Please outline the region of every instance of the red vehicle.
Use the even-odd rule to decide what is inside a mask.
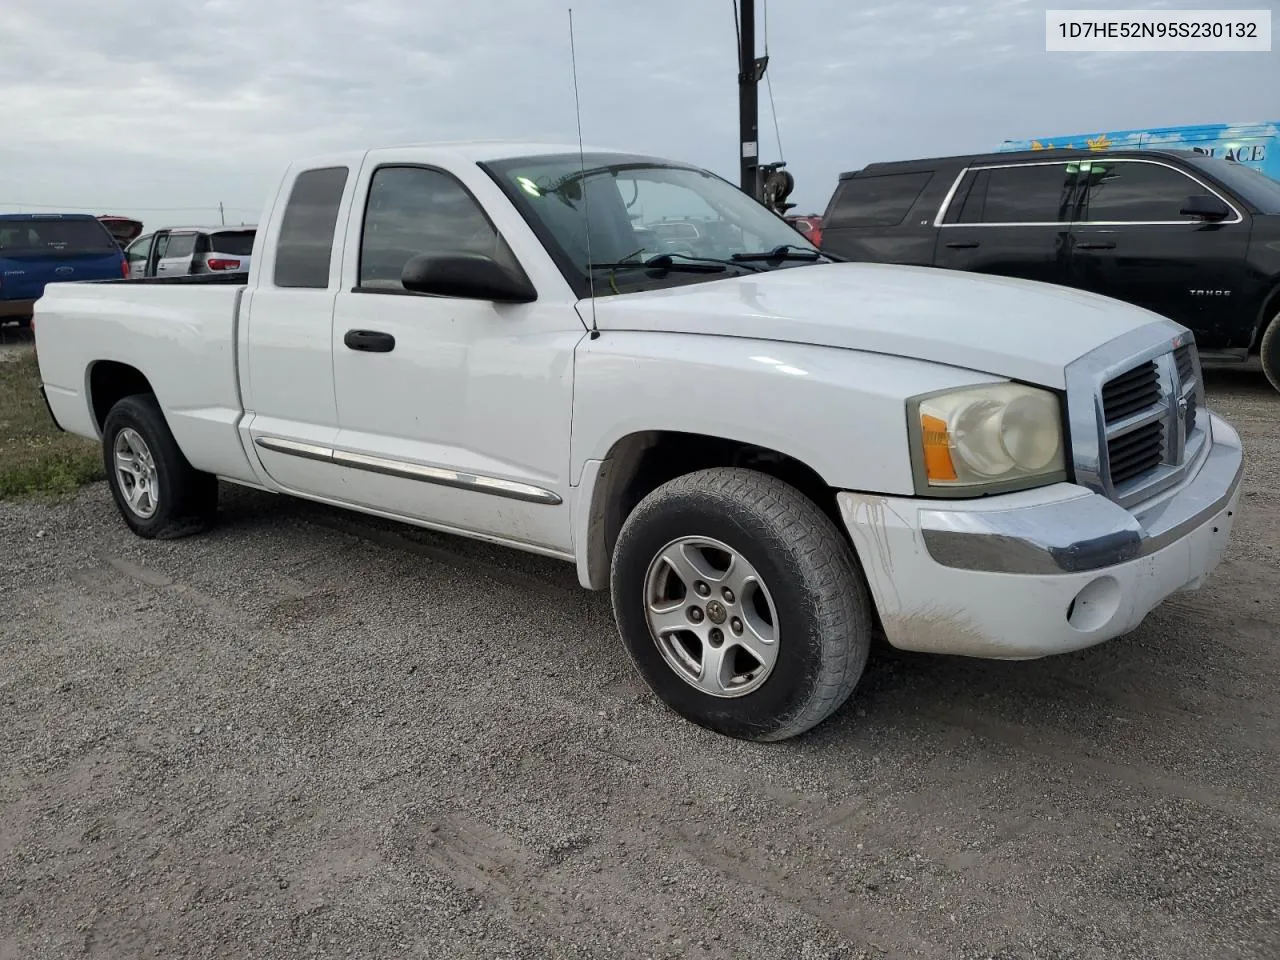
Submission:
[[[105,226],[122,249],[142,234],[144,226],[142,221],[122,216],[112,215],[101,215],[96,218]]]
[[[801,233],[815,246],[821,247],[822,237],[822,217],[818,215],[791,215],[783,218]]]

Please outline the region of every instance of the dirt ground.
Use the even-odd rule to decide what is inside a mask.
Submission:
[[[0,503],[0,960],[175,957],[550,958],[568,957],[819,958],[1272,958],[1280,956],[1280,597],[1280,398],[1253,372],[1215,375],[1211,401],[1245,436],[1249,467],[1234,546],[1205,590],[1171,600],[1132,635],[1074,655],[1017,664],[877,652],[848,706],[809,736],[772,746],[719,739],[667,713],[635,678],[613,630],[606,596],[581,592],[570,566],[228,487],[221,526],[202,538],[149,544],[128,534],[100,483],[63,505]]]

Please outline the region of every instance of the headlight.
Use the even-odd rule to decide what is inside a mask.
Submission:
[[[909,417],[917,492],[922,495],[965,496],[1023,488],[1066,479],[1061,407],[1056,395],[1046,390],[1009,382],[956,389],[909,400]]]

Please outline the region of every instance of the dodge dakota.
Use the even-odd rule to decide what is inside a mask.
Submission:
[[[1057,285],[918,267],[836,261],[725,180],[694,166],[639,154],[553,145],[469,143],[372,149],[289,164],[264,207],[248,273],[52,285],[37,306],[36,337],[43,392],[60,427],[101,442],[110,491],[125,523],[141,537],[176,537],[203,530],[215,519],[220,479],[572,561],[584,589],[609,590],[619,635],[641,678],[677,715],[730,737],[781,741],[819,724],[852,695],[875,635],[904,650],[1019,660],[1077,650],[1133,630],[1166,596],[1204,584],[1229,541],[1243,472],[1240,438],[1206,403],[1195,339],[1187,328],[1144,308]]]

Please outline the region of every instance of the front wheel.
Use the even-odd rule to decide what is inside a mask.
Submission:
[[[1263,335],[1260,345],[1260,357],[1264,373],[1271,384],[1276,390],[1280,391],[1280,314],[1276,314],[1270,321]]]
[[[132,395],[119,400],[107,415],[103,430],[104,466],[109,486],[122,517],[135,534],[145,538],[171,539],[198,532],[209,526],[216,512],[218,490],[216,477],[193,468],[177,445],[155,398],[150,395]]]
[[[643,679],[668,706],[689,721],[739,740],[778,741],[800,734],[824,720],[848,699],[865,668],[872,632],[871,603],[852,550],[831,521],[813,502],[785,482],[752,470],[720,468],[696,472],[668,482],[641,501],[624,523],[614,553],[610,591],[621,638]]]

